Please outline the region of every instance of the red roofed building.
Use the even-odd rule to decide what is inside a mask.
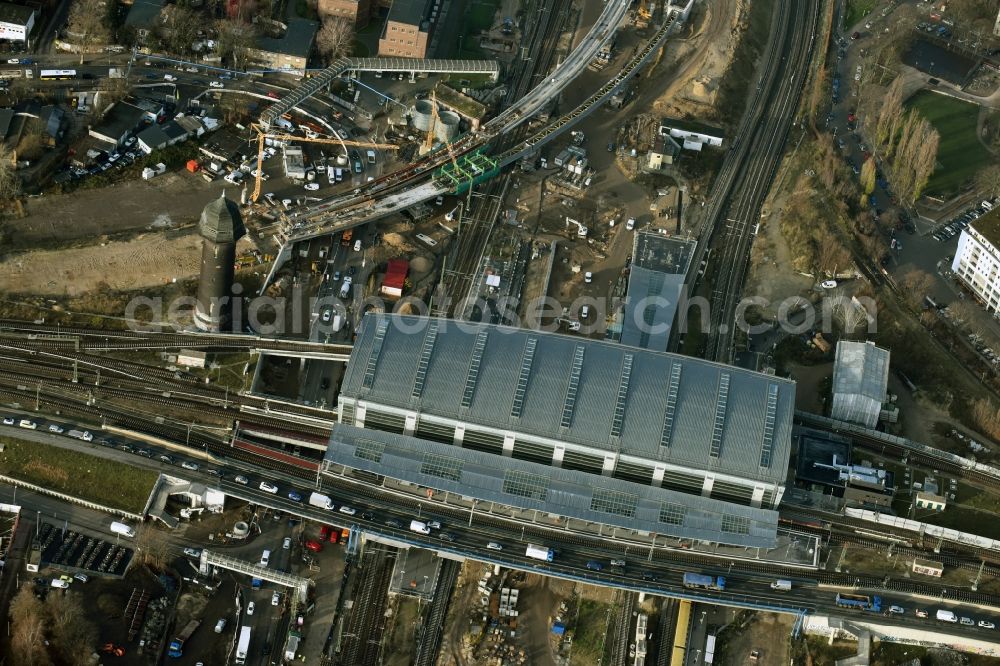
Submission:
[[[401,259],[393,259],[388,262],[386,274],[382,284],[380,293],[385,296],[396,298],[400,298],[402,296],[404,285],[408,272],[408,261]]]

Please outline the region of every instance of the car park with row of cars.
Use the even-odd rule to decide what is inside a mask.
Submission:
[[[972,222],[993,209],[994,205],[995,199],[983,201],[979,204],[970,208],[962,214],[941,225],[932,233],[932,237],[936,240],[941,241],[945,241],[953,237],[969,226]]]

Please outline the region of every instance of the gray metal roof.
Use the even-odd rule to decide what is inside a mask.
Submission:
[[[790,453],[795,382],[703,360],[572,336],[451,320],[371,313],[363,319],[342,384],[341,396],[476,424],[697,469],[737,475],[745,479],[783,483]]]
[[[839,341],[837,347],[833,378],[833,397],[831,413],[834,418],[861,423],[869,427],[876,427],[886,394],[889,368],[890,352],[877,347],[873,342],[861,342]]]
[[[886,393],[889,369],[890,351],[878,347],[872,342],[862,342],[840,341],[837,346],[833,378],[833,393],[859,395],[883,403]]]
[[[581,472],[562,469],[511,458],[503,458],[500,465],[494,455],[393,433],[338,424],[334,426],[325,458],[329,462],[437,489],[529,510],[537,510],[587,521],[665,535],[751,547],[771,547],[775,544],[778,515],[776,511],[740,506],[723,501]]]

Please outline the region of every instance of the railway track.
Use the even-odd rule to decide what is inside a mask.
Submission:
[[[444,290],[449,299],[449,313],[461,317],[476,273],[502,207],[502,197],[507,190],[510,176],[506,175],[481,185],[481,196],[470,199],[471,204],[462,213],[462,219],[470,219],[473,223],[462,226],[455,240],[449,263],[450,269],[444,280]],[[567,0],[556,0],[549,5],[534,0],[525,15],[536,14],[539,18],[531,23],[526,41],[529,46],[526,61],[531,65],[519,67],[505,101],[505,106],[515,104],[529,91],[536,76],[544,76],[551,68],[560,30],[556,29],[558,20],[564,20],[570,4]],[[527,132],[526,126],[521,126],[496,140],[496,149],[503,151],[521,143]]]
[[[613,627],[609,633],[611,643],[608,653],[610,666],[627,666],[629,657],[629,651],[632,635],[629,631],[633,628],[632,621],[633,611],[638,600],[638,594],[634,592],[627,592],[623,590],[616,590],[613,604],[615,608],[615,613],[612,621]]]
[[[347,628],[342,638],[341,649],[337,662],[346,666],[374,666],[380,663],[381,643],[384,636],[388,588],[395,559],[395,549],[382,546],[366,550],[359,568],[361,575],[358,592],[355,598]]]
[[[452,595],[461,567],[461,563],[451,559],[446,559],[442,562],[437,584],[432,601],[425,615],[417,651],[413,661],[413,666],[432,666],[436,663],[444,628],[444,622]]]
[[[655,666],[670,666],[672,655],[673,640],[676,627],[678,608],[678,601],[674,599],[663,599],[658,618],[658,630],[656,634],[656,655]]]
[[[751,117],[750,132],[735,139],[741,142],[742,158],[732,165],[740,170],[725,182],[731,186],[724,203],[713,211],[711,244],[716,258],[712,291],[711,324],[705,357],[729,364],[733,359],[737,309],[749,261],[754,229],[760,218],[760,208],[772,182],[782,156],[785,142],[796,110],[810,60],[818,9],[818,2],[794,3],[784,0],[774,12],[778,24],[778,38],[772,41],[760,87],[766,103],[749,106]]]

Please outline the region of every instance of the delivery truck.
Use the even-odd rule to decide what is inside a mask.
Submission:
[[[958,619],[955,613],[949,610],[936,610],[936,620],[952,623],[956,623]]]
[[[431,528],[421,521],[416,520],[412,520],[409,527],[410,530],[418,533],[426,535],[431,533]]]
[[[249,650],[251,627],[249,626],[242,626],[235,653],[235,664],[240,665],[245,664]]]
[[[132,527],[120,522],[115,521],[111,523],[110,528],[111,532],[130,538],[135,537],[135,531]]]
[[[772,590],[781,591],[790,591],[792,588],[792,583],[788,580],[780,579],[771,583],[770,586]]]
[[[331,510],[335,507],[333,501],[328,496],[315,492],[311,492],[309,499],[309,505],[327,510]]]
[[[528,544],[525,555],[530,558],[548,562],[552,562],[554,557],[554,553],[552,549],[543,546],[539,546]]]

